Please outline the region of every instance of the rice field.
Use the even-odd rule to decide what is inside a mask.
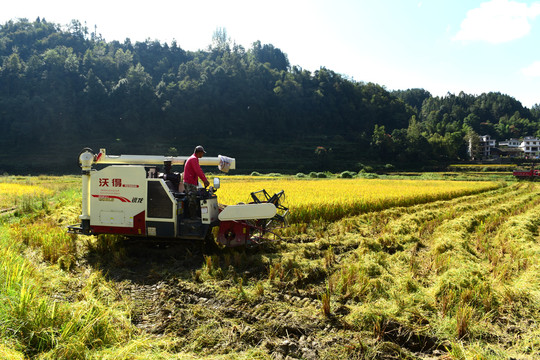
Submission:
[[[498,188],[502,185],[496,182],[482,181],[478,182],[431,180],[353,179],[321,179],[313,180],[286,178],[272,179],[263,179],[256,177],[228,177],[222,179],[218,197],[220,202],[227,205],[251,201],[250,192],[265,189],[271,194],[284,190],[286,198],[285,203],[290,209],[290,223],[308,223],[314,221],[334,221],[347,216],[351,216],[369,212],[382,210],[395,206],[409,206],[437,200],[444,200]]]
[[[52,191],[41,186],[35,185],[24,184],[13,182],[0,182],[0,210],[6,209],[18,204],[24,200],[24,198],[40,196],[46,196],[51,195]]]
[[[540,355],[540,290],[539,275],[540,184],[515,182],[365,179],[312,179],[224,176],[217,194],[221,203],[250,202],[250,192],[265,188],[270,194],[284,189],[294,224],[283,235],[283,241],[264,244],[256,249],[229,251],[207,255],[190,244],[163,244],[117,243],[117,237],[67,236],[64,225],[74,223],[80,213],[80,177],[0,179],[1,193],[7,207],[24,208],[22,199],[35,200],[27,210],[3,212],[0,218],[0,304],[0,358],[39,359],[272,359],[281,358],[324,359],[537,359]]]

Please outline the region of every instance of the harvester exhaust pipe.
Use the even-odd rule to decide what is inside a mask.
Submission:
[[[82,171],[82,214],[78,217],[81,221],[82,232],[86,234],[90,233],[90,211],[91,211],[89,206],[90,202],[90,175],[92,164],[94,160],[94,155],[91,149],[86,148],[82,150],[79,156],[79,161]]]

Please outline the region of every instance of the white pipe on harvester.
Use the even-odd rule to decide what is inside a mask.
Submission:
[[[89,207],[90,201],[90,173],[91,167],[93,160],[93,156],[90,152],[86,151],[81,153],[79,159],[83,171],[82,178],[82,214],[78,217],[83,221],[90,221],[90,211]]]
[[[175,156],[143,155],[107,155],[105,149],[100,149],[100,152],[98,153],[94,162],[96,164],[120,164],[143,165],[157,165],[162,164],[166,161],[171,161],[171,165],[183,165],[190,156]],[[226,156],[218,155],[218,157],[203,157],[199,159],[199,164],[203,166],[218,166],[222,172],[226,172],[230,169],[235,169],[235,159]]]

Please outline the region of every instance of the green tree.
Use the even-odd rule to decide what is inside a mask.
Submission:
[[[392,94],[402,100],[407,104],[413,108],[417,114],[422,108],[424,100],[431,98],[432,94],[428,91],[423,89],[413,88],[415,89],[399,90],[393,91]]]
[[[229,51],[230,49],[231,40],[227,33],[227,32],[226,28],[221,27],[217,27],[212,36],[212,42],[211,49],[213,49],[223,51]]]
[[[477,160],[481,158],[481,154],[480,141],[479,135],[472,129],[468,129],[465,136],[465,140],[467,144],[467,153],[470,159],[473,160]]]
[[[261,45],[261,41],[257,41],[253,43],[251,51],[254,60],[260,63],[267,64],[272,68],[281,71],[285,71],[289,69],[290,64],[286,54],[283,53],[280,49],[276,48],[271,44],[267,44]]]
[[[381,160],[385,161],[389,160],[394,152],[394,147],[393,141],[391,135],[387,134],[385,130],[385,126],[375,125],[373,133],[372,138],[371,146],[373,150]]]

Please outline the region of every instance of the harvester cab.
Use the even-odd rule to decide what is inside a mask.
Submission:
[[[271,196],[264,190],[251,194],[254,201],[250,203],[227,206],[219,204],[216,192],[220,187],[220,178],[214,178],[213,187],[198,187],[196,213],[189,213],[188,198],[183,187],[182,174],[172,171],[172,165],[183,165],[189,156],[174,157],[138,155],[107,155],[106,150],[102,148],[96,155],[90,148],[84,148],[79,155],[79,164],[82,170],[82,213],[79,217],[81,223],[67,227],[69,232],[86,235],[113,234],[152,239],[180,239],[198,241],[209,241],[224,247],[248,245],[261,241],[276,228],[285,226],[288,209],[282,205],[283,191]],[[220,155],[216,157],[204,157],[199,160],[201,166],[216,165],[223,173],[235,168],[236,162],[234,158]],[[100,169],[94,169],[93,165],[107,165]],[[257,196],[261,192],[263,197]]]

